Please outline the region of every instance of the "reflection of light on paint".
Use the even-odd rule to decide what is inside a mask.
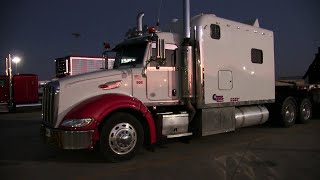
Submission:
[[[162,87],[161,83],[160,86],[161,87]]]
[[[242,70],[246,70],[246,67],[245,66],[241,67],[244,69]]]
[[[168,80],[164,79],[164,83],[165,82]]]
[[[127,82],[125,85],[124,83],[124,86],[128,86]]]
[[[251,71],[251,75],[252,75],[256,72],[253,71]]]

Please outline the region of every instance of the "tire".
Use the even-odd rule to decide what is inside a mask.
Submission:
[[[139,121],[132,115],[127,113],[118,112],[114,114],[109,118],[107,120],[103,126],[100,135],[100,151],[104,158],[106,160],[110,162],[115,162],[127,160],[132,159],[141,148],[144,140],[144,133],[143,128]]]
[[[299,115],[297,121],[297,122],[301,123],[305,123],[311,118],[312,114],[312,105],[309,99],[305,98],[301,101],[299,108]]]
[[[290,127],[294,125],[297,118],[297,109],[295,101],[292,97],[289,97],[284,100],[284,101],[281,108],[281,124],[285,127]]]

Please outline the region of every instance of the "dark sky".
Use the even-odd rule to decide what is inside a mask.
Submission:
[[[73,53],[80,55],[100,56],[102,51],[102,42],[107,41],[114,45],[122,40],[128,28],[135,26],[136,15],[141,11],[145,12],[144,24],[152,26],[156,23],[160,1],[161,0],[52,0],[2,0],[0,8],[0,20],[1,24],[0,37],[0,72],[4,75],[4,60],[8,53],[22,56],[22,63],[18,65],[18,73],[34,73],[39,75],[41,80],[48,79],[53,76],[53,59]],[[250,19],[259,18],[260,27],[273,30],[275,35],[275,46],[276,76],[288,76],[303,75],[311,62],[320,45],[320,0],[191,0],[191,16],[201,13],[211,13],[223,18],[239,21],[245,21]],[[174,18],[182,19],[182,0],[163,0],[160,15],[160,24],[164,25]],[[82,37],[76,38],[70,34],[78,31]]]

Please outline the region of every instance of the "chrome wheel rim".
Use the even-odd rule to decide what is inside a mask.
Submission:
[[[131,124],[127,123],[119,123],[112,128],[109,135],[109,144],[113,152],[117,153],[115,154],[123,155],[128,153],[132,151],[136,144],[137,140],[137,134],[135,129]]]
[[[290,104],[286,106],[285,111],[285,120],[290,123],[294,121],[295,117],[295,115],[294,108],[292,104]]]
[[[308,103],[307,103],[303,104],[301,111],[301,114],[304,120],[308,120],[310,118],[311,112],[311,108]]]

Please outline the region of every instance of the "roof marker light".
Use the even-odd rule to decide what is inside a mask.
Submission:
[[[151,34],[156,32],[156,28],[154,27],[149,27],[148,30],[149,33]]]

